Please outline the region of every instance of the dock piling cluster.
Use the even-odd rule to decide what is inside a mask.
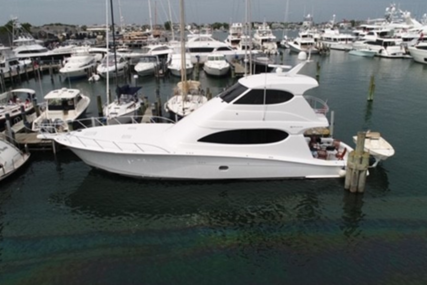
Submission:
[[[358,132],[357,136],[356,149],[348,155],[346,175],[345,178],[345,189],[349,190],[352,193],[363,193],[365,189],[366,182],[367,172],[369,165],[369,152],[364,151],[364,145],[366,134],[365,132]]]

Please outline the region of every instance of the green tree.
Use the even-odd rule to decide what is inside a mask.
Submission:
[[[165,30],[168,30],[166,31],[171,30],[171,23],[172,22],[168,21],[164,23],[164,26]]]

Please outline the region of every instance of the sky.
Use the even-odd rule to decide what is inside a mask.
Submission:
[[[385,7],[390,5],[391,1],[385,0],[185,0],[186,22],[204,23],[223,22],[245,22],[245,1],[251,2],[251,21],[278,21],[283,22],[286,18],[292,22],[302,21],[304,16],[308,14],[313,15],[314,23],[330,21],[335,13],[337,22],[344,19],[351,20],[364,20],[384,17]],[[4,25],[14,16],[18,17],[21,23],[27,22],[36,26],[52,23],[77,24],[85,25],[102,24],[106,22],[105,8],[107,0],[0,0],[0,25]],[[120,24],[120,9],[124,24],[149,24],[150,20],[148,6],[149,0],[113,0],[115,23]],[[169,21],[168,2],[171,6],[173,21],[179,22],[179,0],[151,0],[152,22],[160,24]],[[409,11],[417,18],[421,18],[423,14],[427,13],[427,0],[405,0],[396,3],[401,9]],[[287,13],[285,4],[289,1],[289,8]]]

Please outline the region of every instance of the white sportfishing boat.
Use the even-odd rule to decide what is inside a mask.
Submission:
[[[156,71],[160,70],[160,61],[158,57],[149,55],[145,55],[140,58],[138,62],[134,67],[135,72],[140,76],[145,76],[154,75]]]
[[[278,54],[277,40],[276,36],[275,36],[270,28],[264,20],[263,24],[258,27],[255,32],[253,36],[253,41],[256,48],[267,54]]]
[[[102,59],[102,60],[100,64],[97,68],[97,72],[101,77],[106,78],[108,73],[110,78],[113,77],[120,76],[124,75],[124,74],[128,67],[128,63],[125,59],[125,58],[119,55],[113,56],[115,55],[111,54],[106,56]]]
[[[376,167],[379,162],[387,159],[395,154],[394,148],[383,138],[379,132],[375,132],[367,131],[365,137],[364,150],[370,153],[370,155],[374,157],[375,163],[370,167]],[[353,139],[356,144],[357,141],[357,136],[354,136]]]
[[[38,131],[45,132],[67,132],[69,129],[68,123],[74,121],[84,115],[90,103],[90,98],[84,95],[77,89],[71,89],[64,88],[55,90],[49,92],[44,98],[46,102],[45,108],[38,118],[36,118],[33,123],[32,130],[38,132]]]
[[[342,142],[336,144],[338,149],[326,145],[333,145],[333,138],[321,138],[321,154],[314,156],[309,146],[310,139],[303,134],[307,131],[316,128],[328,127],[329,123],[326,114],[328,107],[324,101],[314,97],[303,96],[305,92],[318,86],[318,82],[314,78],[297,73],[305,64],[301,63],[288,72],[269,73],[249,76],[242,78],[233,86],[208,102],[175,124],[151,124],[119,125],[98,127],[52,136],[55,141],[68,147],[88,165],[110,172],[128,176],[153,179],[266,179],[299,178],[335,178],[344,177],[348,154],[354,149]]]
[[[174,53],[172,54],[171,54],[167,64],[167,67],[171,74],[178,77],[181,77],[184,72],[187,76],[189,75],[193,72],[194,66],[191,62],[191,57],[189,54],[185,53],[186,54],[178,53]]]
[[[414,61],[420,63],[427,64],[427,41],[423,42],[421,42],[412,47],[408,47],[408,50]]]
[[[4,140],[0,140],[0,181],[6,178],[11,175],[15,172],[27,162],[30,156],[30,153],[25,153],[21,151],[12,144]]]
[[[109,125],[114,124],[123,124],[130,123],[133,117],[137,115],[140,109],[144,102],[139,98],[137,93],[142,87],[130,87],[129,84],[121,87],[117,87],[116,92],[117,97],[114,101],[107,105],[103,109],[103,113]]]
[[[206,74],[213,76],[222,76],[226,75],[229,71],[230,69],[230,65],[223,54],[215,54],[215,53],[208,56],[207,60],[203,66],[203,70],[204,70]]]
[[[22,107],[26,117],[27,123],[31,123],[36,117],[34,108],[33,103],[36,97],[35,91],[31,89],[22,88],[20,89],[14,89],[0,95],[0,132],[4,130],[6,126],[6,114],[9,114],[10,118],[11,127],[17,132],[17,128],[13,127],[18,125],[22,128],[25,127],[21,121],[22,112],[21,109]]]
[[[87,76],[89,71],[91,70],[93,71],[97,65],[95,56],[89,53],[89,48],[79,48],[81,49],[76,49],[74,53],[72,54],[70,58],[66,59],[66,64],[65,62],[64,66],[58,71],[63,75],[64,79],[76,79],[82,77]]]

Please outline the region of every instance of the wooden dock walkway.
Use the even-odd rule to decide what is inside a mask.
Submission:
[[[235,61],[231,62],[230,63],[231,67],[234,71],[234,75],[238,77],[244,76],[245,72],[245,66],[239,62]]]

